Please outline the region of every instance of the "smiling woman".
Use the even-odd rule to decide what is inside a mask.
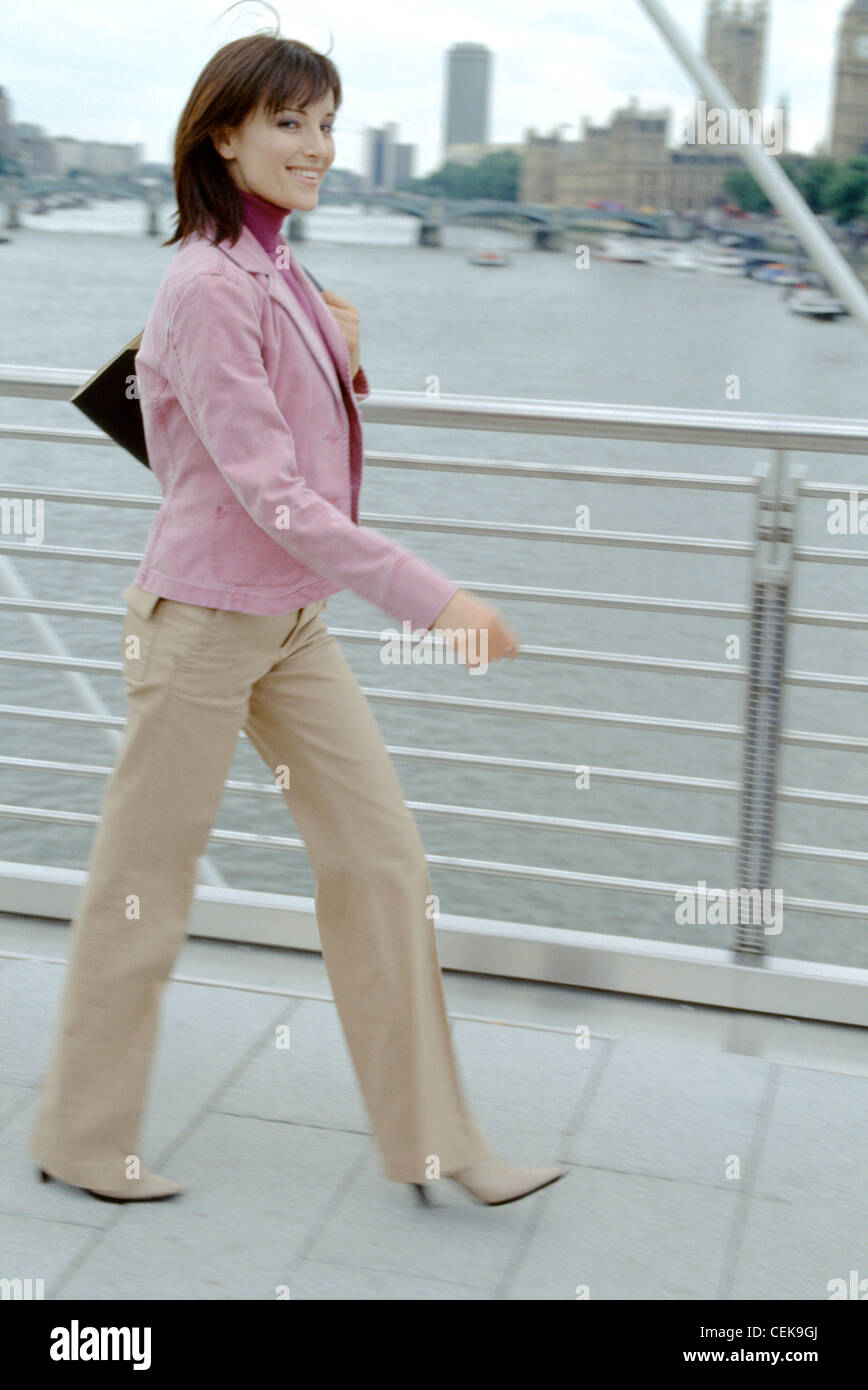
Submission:
[[[86,885],[73,923],[69,967],[54,1047],[30,1142],[41,1171],[113,1202],[158,1200],[182,1192],[180,1185],[141,1166],[137,1149],[162,991],[186,931],[199,859],[209,838],[242,728],[279,784],[307,847],[316,878],[316,922],[338,1012],[389,1179],[422,1187],[428,1178],[452,1177],[485,1204],[511,1202],[562,1177],[566,1168],[524,1168],[497,1160],[467,1105],[451,1045],[430,906],[431,883],[421,838],[368,701],[321,614],[330,595],[346,586],[407,626],[425,630],[454,603],[459,585],[390,538],[358,523],[364,450],[359,403],[369,391],[358,361],[358,310],[334,291],[318,294],[279,234],[287,212],[315,207],[320,181],[335,157],[332,122],[342,94],[332,61],[301,43],[258,34],[220,48],[198,78],[177,127],[175,162],[179,249],[163,276],[134,361],[149,460],[164,496],[135,579],[123,593],[129,606],[122,639],[128,715],[123,746],[106,789]],[[494,608],[467,594],[490,664],[509,638]]]

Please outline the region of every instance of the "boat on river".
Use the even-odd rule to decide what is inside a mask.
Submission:
[[[789,309],[794,313],[824,321],[834,321],[848,313],[845,306],[831,296],[827,290],[820,286],[801,281],[788,291],[786,298]]]
[[[498,266],[506,266],[511,264],[511,257],[507,254],[491,248],[476,248],[467,258],[468,262],[475,265]]]

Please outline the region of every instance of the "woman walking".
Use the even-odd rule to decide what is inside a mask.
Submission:
[[[372,712],[322,614],[329,596],[347,587],[401,623],[481,631],[490,661],[516,655],[517,640],[495,610],[389,538],[358,524],[363,448],[358,402],[370,392],[359,358],[358,312],[343,296],[314,288],[279,233],[288,212],[316,207],[319,183],[334,158],[333,121],[341,100],[340,79],[332,61],[301,43],[258,34],[221,47],[199,75],[177,128],[174,169],[179,224],[167,244],[182,243],[161,281],[135,362],[149,457],[164,496],[135,579],[127,588],[123,646],[127,717],[124,740],[104,797],[86,884],[72,927],[70,960],[55,1041],[32,1132],[31,1149],[43,1178],[55,1177],[111,1201],[158,1200],[184,1189],[141,1165],[137,1147],[163,988],[185,937],[199,860],[214,824],[241,727],[278,779],[307,848],[316,877],[316,911],[323,955],[343,1030],[389,1179],[423,1186],[430,1177],[451,1177],[487,1204],[515,1200],[561,1177],[566,1168],[523,1168],[496,1158],[467,1107],[452,1050],[434,934],[426,909],[430,883],[422,842]]]

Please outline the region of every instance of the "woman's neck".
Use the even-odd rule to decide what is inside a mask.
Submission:
[[[240,189],[244,221],[264,247],[270,252],[276,247],[280,239],[281,229],[289,211],[254,193]]]

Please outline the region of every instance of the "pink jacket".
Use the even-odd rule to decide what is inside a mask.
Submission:
[[[134,582],[152,593],[191,604],[279,616],[347,587],[397,621],[409,620],[414,629],[428,629],[460,585],[391,539],[358,523],[363,460],[362,424],[357,402],[371,393],[362,368],[351,381],[349,350],[334,316],[298,263],[330,352],[265,249],[245,224],[234,247],[196,233],[182,241],[163,277],[135,361],[149,459],[164,496]]]

